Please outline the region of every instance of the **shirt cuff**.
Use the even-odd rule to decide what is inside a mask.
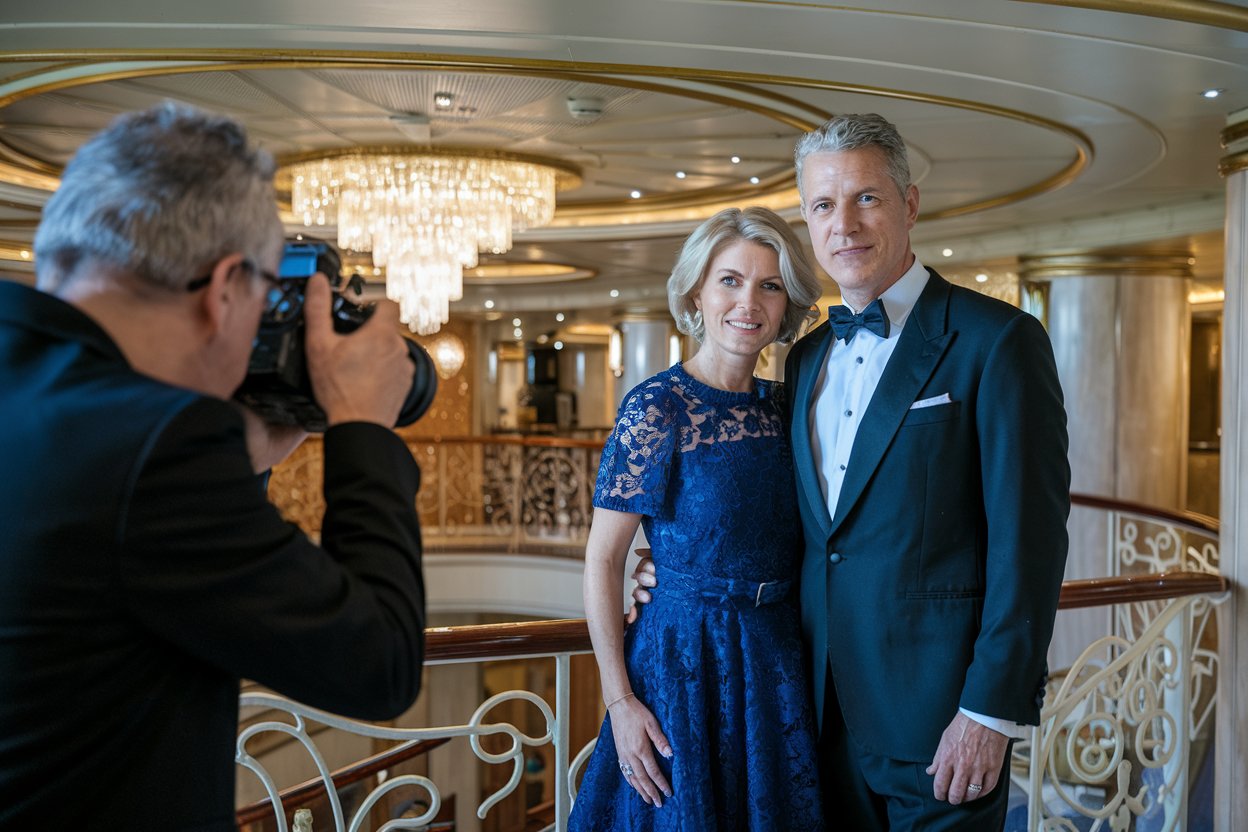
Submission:
[[[997,718],[976,713],[963,708],[959,708],[960,713],[972,720],[1013,739],[1024,739],[1028,737],[1032,726],[1020,724],[1013,721]]]

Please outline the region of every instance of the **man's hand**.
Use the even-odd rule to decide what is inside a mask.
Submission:
[[[959,711],[943,733],[932,763],[925,771],[935,777],[933,791],[936,799],[958,804],[988,795],[996,786],[1003,767],[1008,737],[968,717]]]
[[[284,460],[301,444],[308,434],[301,427],[269,424],[251,409],[241,404],[236,404],[245,421],[245,439],[254,472],[258,474],[271,469]]]
[[[318,403],[326,413],[328,426],[351,421],[373,422],[389,428],[394,426],[412,383],[413,367],[405,344],[398,330],[398,306],[388,301],[378,301],[370,318],[354,332],[344,335],[334,333],[331,317],[332,294],[327,279],[318,273],[309,280],[305,297],[306,342],[305,347],[313,391]]]
[[[637,604],[647,604],[653,599],[646,587],[653,588],[657,585],[654,562],[650,556],[651,552],[650,548],[639,548],[633,551],[641,558],[630,578],[637,582],[632,592],[634,603],[630,608],[627,617],[627,623],[632,623],[638,618],[638,611]]]

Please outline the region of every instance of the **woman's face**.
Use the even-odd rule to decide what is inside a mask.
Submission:
[[[713,258],[694,299],[695,305],[702,313],[705,329],[703,348],[720,354],[755,358],[762,349],[776,340],[788,303],[788,296],[781,276],[778,253],[767,246],[747,240],[736,240],[724,248]]]

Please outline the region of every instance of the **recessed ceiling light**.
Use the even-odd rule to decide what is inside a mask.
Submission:
[[[948,248],[944,248],[941,253],[945,257],[951,257],[954,253],[952,249]]]
[[[610,297],[615,298],[619,297],[620,293],[618,289],[612,289],[609,293]]]
[[[685,171],[677,171],[675,174],[676,178],[681,179],[685,179],[687,175]]]
[[[523,324],[519,317],[515,317],[512,322],[514,327],[519,327]]]
[[[750,183],[755,185],[759,184],[760,180],[758,176],[751,176],[749,180]]]
[[[980,273],[975,276],[975,280],[980,283],[984,283],[988,281],[989,278],[987,274],[983,273]]]
[[[29,259],[31,255],[29,250],[23,249],[20,252],[20,256],[24,259]]]
[[[556,340],[553,345],[555,350],[562,350],[564,347],[564,343],[560,340]]]
[[[741,161],[741,157],[735,155],[730,158],[730,161],[734,164],[739,164]]]
[[[548,342],[549,338],[548,334],[542,333],[537,338],[537,342],[540,344],[545,344]]]
[[[560,312],[555,314],[555,320],[558,322],[562,322],[566,319],[564,313]]]
[[[483,304],[485,309],[493,309],[496,303],[491,299],[486,299]]]
[[[523,333],[521,328],[517,327],[513,330],[514,337],[518,339],[522,337]]]
[[[631,197],[635,199],[639,199],[642,195],[641,191],[637,190],[633,190],[630,194]]]
[[[1221,93],[1225,92],[1225,88],[1210,88],[1201,92],[1201,94],[1204,98],[1211,99],[1219,97]]]
[[[446,92],[435,92],[434,97],[435,107],[440,110],[448,109],[452,106],[454,98],[453,94]]]

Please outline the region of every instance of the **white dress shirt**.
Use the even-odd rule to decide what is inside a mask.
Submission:
[[[828,508],[829,518],[835,518],[841,488],[858,428],[909,317],[929,278],[927,270],[916,257],[911,267],[879,297],[889,322],[889,337],[883,338],[865,329],[859,329],[848,344],[838,339],[829,348],[826,361],[815,384],[808,416],[812,450],[821,488]],[[963,715],[1009,737],[1022,738],[1028,736],[1029,727],[1014,722],[975,713],[961,708]],[[864,310],[850,308],[857,314]]]

